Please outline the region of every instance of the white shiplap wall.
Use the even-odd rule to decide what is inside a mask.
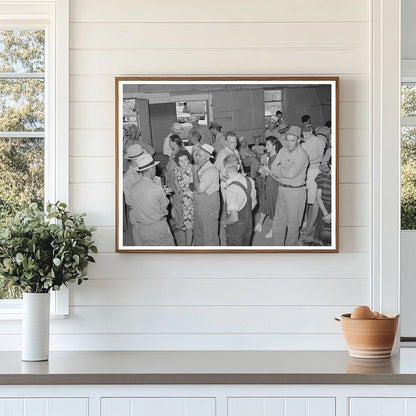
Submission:
[[[357,304],[370,304],[370,168],[371,164],[370,105],[371,9],[369,0],[323,0],[207,1],[197,0],[188,5],[169,1],[127,0],[70,0],[70,204],[72,210],[88,212],[88,223],[98,227],[97,237],[100,253],[96,256],[97,264],[90,268],[90,281],[71,290],[69,319],[52,322],[52,349],[259,349],[346,348],[334,317],[351,310]],[[114,178],[114,77],[128,75],[317,75],[340,76],[340,254],[334,254],[114,254],[115,203]],[[19,334],[19,324],[9,327],[10,334]]]

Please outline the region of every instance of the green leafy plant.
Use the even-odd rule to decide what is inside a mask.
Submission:
[[[48,203],[45,213],[38,210],[37,204],[32,204],[18,212],[13,217],[8,219],[0,230],[0,277],[4,278],[10,287],[16,286],[29,293],[46,293],[51,290],[57,290],[63,285],[67,286],[69,282],[77,281],[80,285],[86,277],[89,262],[95,262],[91,254],[98,253],[92,235],[95,229],[84,224],[85,213],[79,215],[70,213],[64,203],[58,202],[54,204]]]

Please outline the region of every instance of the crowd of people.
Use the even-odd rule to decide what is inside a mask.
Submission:
[[[249,145],[247,137],[237,135],[232,130],[222,134],[222,126],[214,121],[207,127],[198,123],[198,117],[192,113],[190,120],[192,128],[186,133],[180,123],[173,123],[163,143],[163,153],[168,162],[158,161],[153,148],[141,140],[139,129],[134,125],[125,130],[123,146],[124,155],[123,186],[125,213],[125,229],[131,229],[134,246],[252,246],[254,233],[263,233],[270,245],[279,246],[314,245],[331,245],[331,211],[332,191],[331,164],[331,123],[314,127],[310,116],[306,115],[301,118],[299,125],[286,125],[282,112],[278,111],[270,119],[264,135],[253,136],[254,144]],[[268,216],[268,230],[263,230]]]

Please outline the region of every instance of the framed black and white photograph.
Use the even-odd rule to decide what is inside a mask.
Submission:
[[[338,77],[119,77],[115,79],[116,101],[116,251],[123,252],[338,252]]]

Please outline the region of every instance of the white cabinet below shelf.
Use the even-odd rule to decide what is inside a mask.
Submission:
[[[405,416],[416,415],[416,398],[350,398],[350,409],[349,416]]]
[[[268,398],[228,398],[228,416],[335,416],[335,398]]]
[[[88,416],[88,398],[0,398],[0,416],[82,416]]]
[[[160,397],[156,398],[101,398],[101,416],[190,416],[211,416],[215,415],[215,398],[165,398]]]

